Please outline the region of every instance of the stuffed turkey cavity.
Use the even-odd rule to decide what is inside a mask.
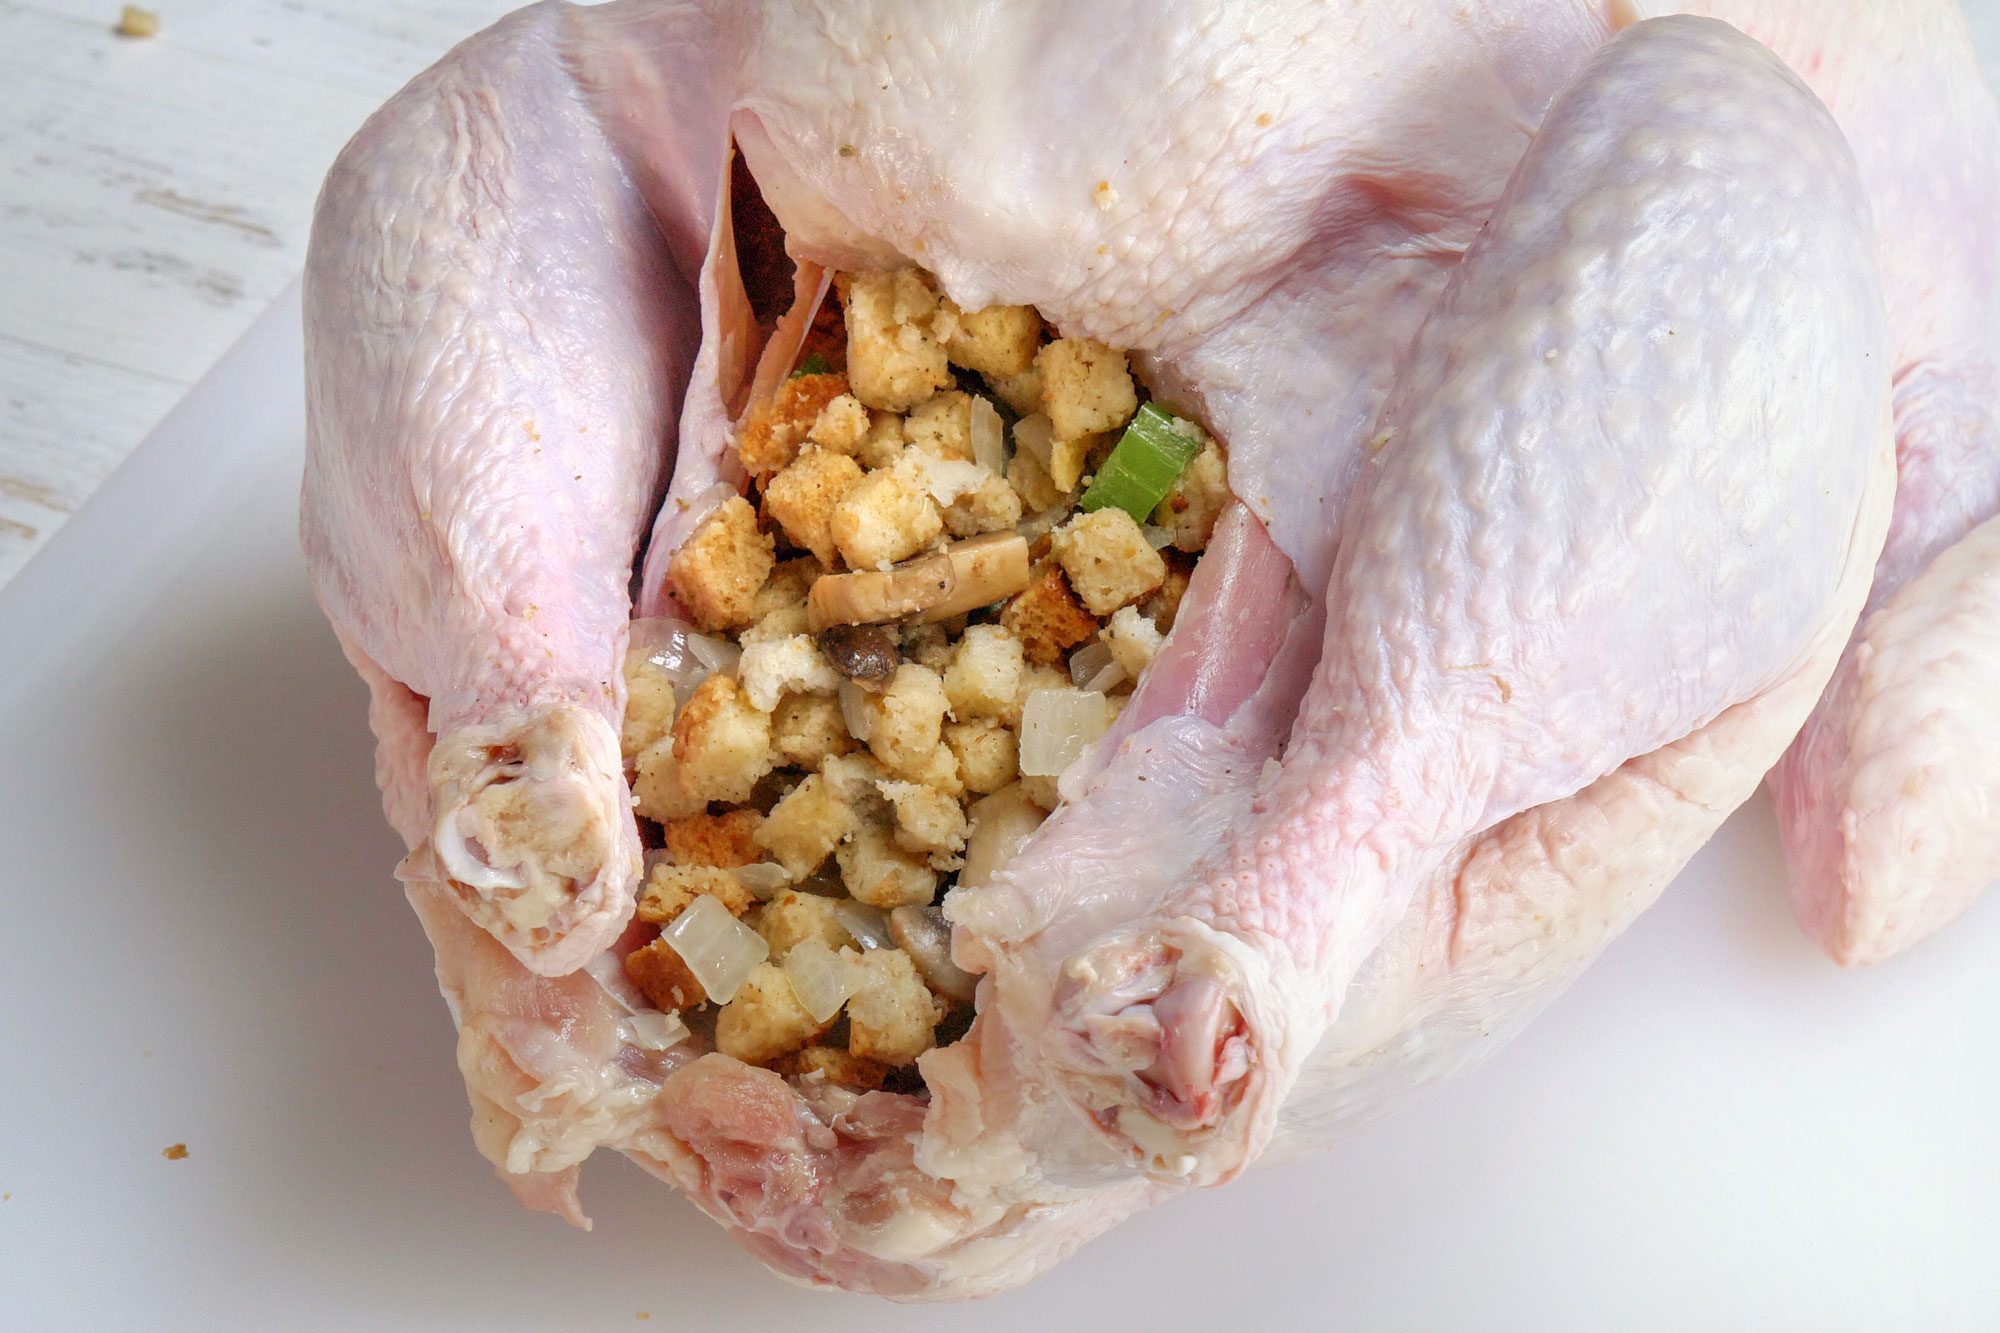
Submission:
[[[1025,305],[962,311],[916,269],[837,276],[838,311],[794,310],[799,363],[753,402],[736,429],[734,459],[749,481],[747,496],[726,488],[665,564],[672,614],[635,622],[623,669],[627,698],[620,739],[648,852],[635,915],[659,933],[623,956],[625,974],[660,1013],[693,1018],[686,1040],[745,1062],[851,1087],[916,1089],[916,1057],[969,1022],[975,979],[954,963],[940,903],[953,886],[991,882],[1061,801],[1059,780],[1105,733],[1166,641],[1198,558],[1228,500],[1224,452],[1196,423],[1142,399],[1123,352],[1086,339],[1047,338],[1040,313]],[[765,354],[789,360],[790,341],[777,339]]]
[[[1985,401],[1994,273],[1954,229],[1991,214],[1995,119],[1941,5],[1883,27],[1869,5],[1804,22],[1782,1],[1719,5],[1738,26],[1611,5],[975,5],[945,24],[931,5],[631,1],[528,8],[461,46],[370,118],[327,179],[306,276],[309,436],[301,528],[316,592],[369,689],[385,808],[411,851],[399,872],[436,953],[480,1148],[523,1202],[580,1221],[578,1167],[609,1147],[680,1187],[764,1262],[795,1278],[906,1297],[983,1294],[1027,1279],[1140,1207],[1333,1137],[1491,1050],[1630,922],[1784,753],[1843,660],[1890,524],[1897,431],[1935,442],[1905,458],[1965,457],[1965,504],[1897,509],[1898,580],[1931,548],[1959,551],[1868,630],[1959,662],[1922,597],[1983,598],[1994,449],[1959,402]],[[1844,764],[1887,793],[1924,753],[1870,723],[1909,691],[1829,694],[1786,817],[1850,827]],[[1894,889],[1843,880],[1810,890],[1839,903]],[[1925,799],[1978,808],[1971,786],[1936,785]]]

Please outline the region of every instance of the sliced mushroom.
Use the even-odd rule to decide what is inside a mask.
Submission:
[[[878,625],[854,624],[838,624],[827,627],[818,634],[819,646],[835,671],[854,681],[879,681],[893,674],[900,662],[898,642],[893,632]]]
[[[955,965],[950,952],[950,929],[939,908],[932,906],[904,906],[893,909],[888,915],[888,928],[891,939],[908,954],[926,983],[936,993],[961,1003],[973,1003],[977,978]]]
[[[1027,543],[1019,534],[1007,531],[952,543],[941,550],[881,571],[867,570],[821,576],[812,586],[807,599],[809,624],[817,631],[833,625],[877,624],[912,618],[922,622],[943,620],[1002,600],[1024,589],[1030,580]]]

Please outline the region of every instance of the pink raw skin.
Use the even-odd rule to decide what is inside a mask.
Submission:
[[[792,1278],[909,1298],[979,1295],[1019,1283],[1186,1182],[1226,1179],[1259,1152],[1317,1148],[1493,1047],[1623,929],[1756,783],[1806,717],[1858,615],[1889,513],[1888,369],[1866,204],[1838,131],[1761,49],[1717,24],[1640,24],[1601,55],[1628,5],[1113,6],[974,5],[945,28],[907,2],[736,5],[634,0],[588,9],[532,8],[466,44],[386,107],[340,159],[317,217],[307,290],[312,425],[303,527],[317,589],[371,689],[386,810],[413,850],[401,873],[438,954],[481,1149],[523,1201],[580,1222],[575,1172],[595,1147],[616,1148],[683,1189],[764,1262]],[[1067,802],[996,882],[949,899],[959,961],[984,973],[973,1033],[921,1060],[929,1101],[792,1085],[684,1042],[630,990],[617,963],[638,865],[615,738],[628,596],[661,611],[664,561],[736,471],[727,446],[759,349],[730,246],[725,145],[733,136],[798,256],[833,267],[921,262],[963,306],[1027,301],[1064,329],[1133,348],[1149,381],[1225,437],[1239,497],[1197,573],[1174,634],[1112,736],[1062,780]]]
[[[541,78],[532,60],[556,61],[564,35],[560,10],[524,12],[465,44],[372,118],[336,162],[320,200],[305,288],[310,442],[301,521],[304,542],[321,604],[351,644],[430,703],[432,845],[465,909],[535,971],[558,974],[578,968],[617,934],[630,914],[639,858],[616,742],[628,587],[635,547],[666,477],[669,437],[696,342],[695,311],[675,273],[702,252],[700,234],[663,235],[577,89]]]
[[[1642,26],[1607,48],[1568,88],[1418,337],[1376,430],[1384,445],[1357,498],[1333,574],[1325,649],[1280,771],[1260,788],[1255,810],[1149,919],[1123,925],[1064,962],[1044,1048],[1070,1096],[1145,1171],[1207,1183],[1230,1178],[1270,1141],[1286,1094],[1367,959],[1454,847],[1522,811],[1563,797],[1793,680],[1850,621],[1880,543],[1889,495],[1884,333],[1866,202],[1847,146],[1820,104],[1769,52],[1722,25],[1675,19]]]
[[[1756,4],[1717,4],[1715,10],[1804,70],[1850,137],[1875,205],[1896,370],[1894,395],[1899,487],[1894,516],[1863,620],[1820,706],[1772,777],[1791,874],[1794,909],[1803,928],[1840,963],[1871,963],[1907,947],[1953,918],[2000,875],[2000,542],[1992,521],[2000,511],[2000,158],[2000,109],[1976,64],[1956,5],[1845,0],[1804,14]]]

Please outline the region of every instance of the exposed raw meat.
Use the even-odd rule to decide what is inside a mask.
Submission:
[[[1993,122],[1948,5],[1748,6],[1731,17],[1811,81],[1846,129],[1766,49],[1719,22],[1634,19],[1630,4],[987,6],[944,25],[919,5],[629,3],[526,10],[465,44],[370,120],[328,179],[307,276],[310,442],[303,525],[317,590],[372,690],[386,808],[413,851],[402,873],[439,956],[482,1149],[525,1202],[577,1219],[576,1166],[608,1145],[673,1181],[780,1272],[904,1297],[976,1294],[1023,1280],[1166,1191],[1227,1178],[1261,1152],[1308,1149],[1492,1047],[1641,910],[1785,749],[1839,661],[1891,522],[1891,384],[1906,483],[1884,569],[1910,581],[1874,618],[1783,781],[1804,903],[1901,901],[1897,876],[1828,876],[1814,840],[1849,817],[1849,742],[1913,706],[1981,720],[1975,618],[1995,577],[1988,498],[1932,518],[1944,480],[1910,486],[1924,459],[1991,454]],[[733,138],[803,265],[928,268],[962,307],[1032,303],[1065,331],[1136,349],[1150,381],[1228,440],[1235,493],[1166,648],[1094,761],[1064,775],[1065,804],[995,882],[949,900],[959,964],[983,974],[972,1034],[922,1059],[929,1100],[797,1085],[674,1040],[616,967],[639,864],[616,752],[631,566],[673,464],[635,595],[657,611],[668,557],[739,474],[727,448],[761,338],[734,261],[727,148]],[[1952,764],[1951,796],[1919,816],[1970,840],[1994,754],[1949,756],[1942,740],[1916,766]],[[1893,821],[1923,792],[1899,775],[1854,812]],[[1969,880],[1985,872],[1953,850],[1939,864]],[[1922,294],[1961,283],[1966,310]]]

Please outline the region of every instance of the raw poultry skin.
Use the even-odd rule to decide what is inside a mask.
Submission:
[[[1260,1152],[1310,1149],[1492,1047],[1640,912],[1786,747],[1836,665],[1889,524],[1890,379],[1904,436],[1909,367],[1966,347],[1897,322],[1917,289],[1970,279],[1954,250],[1917,269],[1875,249],[1868,218],[1917,166],[1874,118],[1945,98],[1991,130],[1948,6],[1763,7],[1733,15],[1809,77],[1862,148],[1860,173],[1827,112],[1764,50],[1719,24],[1632,21],[1631,5],[1089,8],[989,5],[934,31],[916,6],[705,7],[652,2],[524,11],[462,46],[370,120],[328,179],[307,276],[310,442],[303,529],[318,591],[372,693],[386,808],[413,852],[401,873],[438,954],[482,1149],[524,1201],[577,1219],[576,1166],[609,1145],[679,1185],[781,1273],[904,1297],[972,1295],[1020,1282],[1164,1192],[1229,1176]],[[961,304],[1034,303],[1067,331],[1138,349],[1144,370],[1228,439],[1237,492],[1168,644],[1108,743],[1064,779],[1068,801],[998,884],[951,900],[959,961],[987,972],[972,1035],[923,1059],[930,1101],[811,1088],[664,1040],[611,964],[637,870],[615,744],[629,569],[672,458],[672,496],[692,502],[729,474],[727,435],[757,348],[730,250],[724,149],[732,134],[798,253],[835,266],[921,262]],[[1987,136],[1936,154],[1974,206],[1991,192]],[[496,821],[540,806],[563,836],[496,856]],[[687,511],[662,505],[637,598],[648,607]],[[1933,582],[1991,578],[1973,543]],[[1841,95],[1880,57],[1875,101]],[[1884,9],[1903,58],[1880,58]]]
[[[1955,5],[1848,2],[1826,7],[1722,3],[1715,10],[1807,72],[1851,139],[1873,201],[1895,366],[1898,500],[1863,619],[1821,704],[1772,777],[1798,921],[1841,963],[1878,962],[1948,922],[2000,876],[2000,523],[2000,282],[2000,110],[1980,73]],[[1840,58],[1865,48],[1869,59]]]

